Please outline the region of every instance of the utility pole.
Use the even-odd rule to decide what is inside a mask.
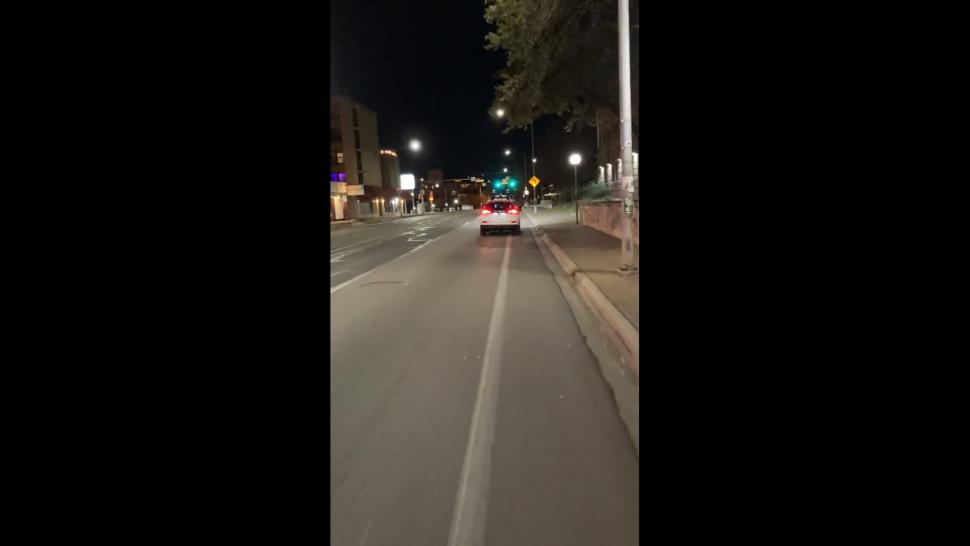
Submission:
[[[534,145],[534,122],[530,120],[530,139],[531,145],[532,167],[532,176],[535,177],[535,173],[536,161]],[[539,191],[538,186],[533,188],[533,196],[534,212],[537,212],[537,206],[540,192]]]
[[[535,159],[534,142],[534,131],[533,122],[530,122],[530,129],[531,149],[531,153],[533,160]],[[533,161],[532,174],[535,177],[535,161]]]
[[[620,122],[622,169],[622,190],[624,210],[623,233],[620,270],[624,272],[633,271],[637,268],[634,261],[632,220],[633,216],[633,182],[631,81],[630,34],[630,18],[629,0],[618,0],[620,91]]]
[[[574,190],[573,197],[575,212],[576,220],[576,224],[579,225],[578,202],[578,176],[577,172],[578,166],[574,163]]]

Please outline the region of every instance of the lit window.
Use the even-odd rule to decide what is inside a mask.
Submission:
[[[341,164],[344,163],[344,154],[341,152],[337,152],[336,155],[337,163]]]

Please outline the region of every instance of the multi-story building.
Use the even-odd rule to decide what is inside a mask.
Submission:
[[[358,196],[366,195],[362,185],[382,186],[381,162],[379,154],[377,122],[376,114],[357,101],[349,97],[331,97],[331,111],[330,166],[332,210],[342,212],[337,219],[347,216],[354,218],[360,215]],[[347,193],[339,193],[344,186]],[[339,205],[335,200],[343,201]]]
[[[400,173],[397,153],[392,150],[380,150],[381,172],[384,188],[395,189],[400,189]]]
[[[431,182],[443,180],[443,169],[429,169],[427,172],[427,181]]]

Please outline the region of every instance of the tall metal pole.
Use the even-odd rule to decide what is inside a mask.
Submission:
[[[621,256],[620,271],[636,270],[634,262],[632,221],[633,213],[633,198],[632,123],[630,45],[630,18],[629,0],[618,0],[620,91],[620,119],[622,174],[622,190],[624,208],[623,237],[621,248]]]
[[[530,133],[532,157],[533,162],[532,165],[532,176],[535,177],[535,161],[534,138],[534,122],[530,122]],[[534,206],[534,211],[537,206],[541,192],[539,188],[541,186],[541,182],[539,185],[535,186],[533,190],[534,192],[533,200]]]
[[[531,149],[531,153],[533,161],[532,166],[532,175],[535,176],[535,166],[534,135],[534,131],[533,122],[530,122],[530,127]]]
[[[573,197],[575,208],[576,224],[579,225],[578,202],[578,176],[577,172],[578,166],[574,164],[574,192]]]

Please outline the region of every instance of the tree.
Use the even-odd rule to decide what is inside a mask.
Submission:
[[[568,128],[594,124],[597,109],[604,109],[616,115],[619,109],[617,11],[616,0],[486,0],[485,20],[496,28],[486,36],[486,49],[506,51],[506,65],[498,74],[500,81],[496,88],[493,110],[500,106],[505,110],[509,129],[523,128],[542,115],[550,114],[565,117]]]

